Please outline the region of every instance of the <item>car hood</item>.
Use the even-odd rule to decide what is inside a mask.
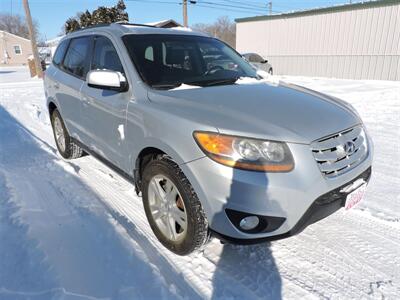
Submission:
[[[276,84],[271,84],[264,82],[248,84],[238,84],[200,88],[194,87],[188,87],[165,91],[157,90],[148,91],[149,101],[162,105],[162,109],[194,121],[200,126],[202,124],[215,127],[222,133],[297,143],[307,144],[322,137],[338,132],[356,125],[361,122],[358,117],[344,101],[298,86],[280,82]]]

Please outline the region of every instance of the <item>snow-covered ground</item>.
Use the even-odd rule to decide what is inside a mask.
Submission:
[[[91,157],[66,162],[57,155],[45,106],[42,82],[37,79],[30,79],[25,68],[0,68],[0,299],[158,299],[163,298],[264,299],[315,299],[320,298],[347,299],[351,298],[400,299],[400,86],[400,82],[361,81],[283,77],[284,80],[303,85],[347,100],[357,108],[374,140],[376,151],[372,178],[364,204],[347,213],[341,211],[322,221],[311,226],[298,236],[276,242],[250,246],[222,245],[215,239],[202,252],[186,257],[178,257],[164,249],[155,238],[147,223],[140,198],[136,197],[132,186],[114,172]]]

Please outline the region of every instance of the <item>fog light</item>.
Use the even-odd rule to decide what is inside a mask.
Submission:
[[[257,227],[259,223],[259,218],[256,216],[250,216],[243,218],[240,222],[240,227],[244,230],[251,230]]]

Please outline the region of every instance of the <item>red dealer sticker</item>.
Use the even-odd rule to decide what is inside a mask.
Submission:
[[[361,186],[352,192],[347,195],[345,205],[345,209],[348,210],[352,208],[362,201],[363,197],[365,193],[366,187],[367,186],[366,184],[362,184]]]

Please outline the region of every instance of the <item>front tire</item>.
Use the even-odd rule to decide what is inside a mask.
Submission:
[[[74,159],[83,156],[83,150],[77,145],[73,142],[67,131],[63,120],[58,110],[59,109],[54,109],[51,115],[51,122],[54,136],[56,143],[57,148],[62,157],[66,159]]]
[[[270,75],[273,75],[273,69],[271,67],[268,72]]]
[[[181,170],[178,165],[165,156],[151,161],[146,166],[143,172],[142,190],[144,207],[147,218],[154,233],[160,242],[168,249],[178,255],[186,255],[202,247],[206,242],[208,238],[208,223],[201,204],[192,186]]]

